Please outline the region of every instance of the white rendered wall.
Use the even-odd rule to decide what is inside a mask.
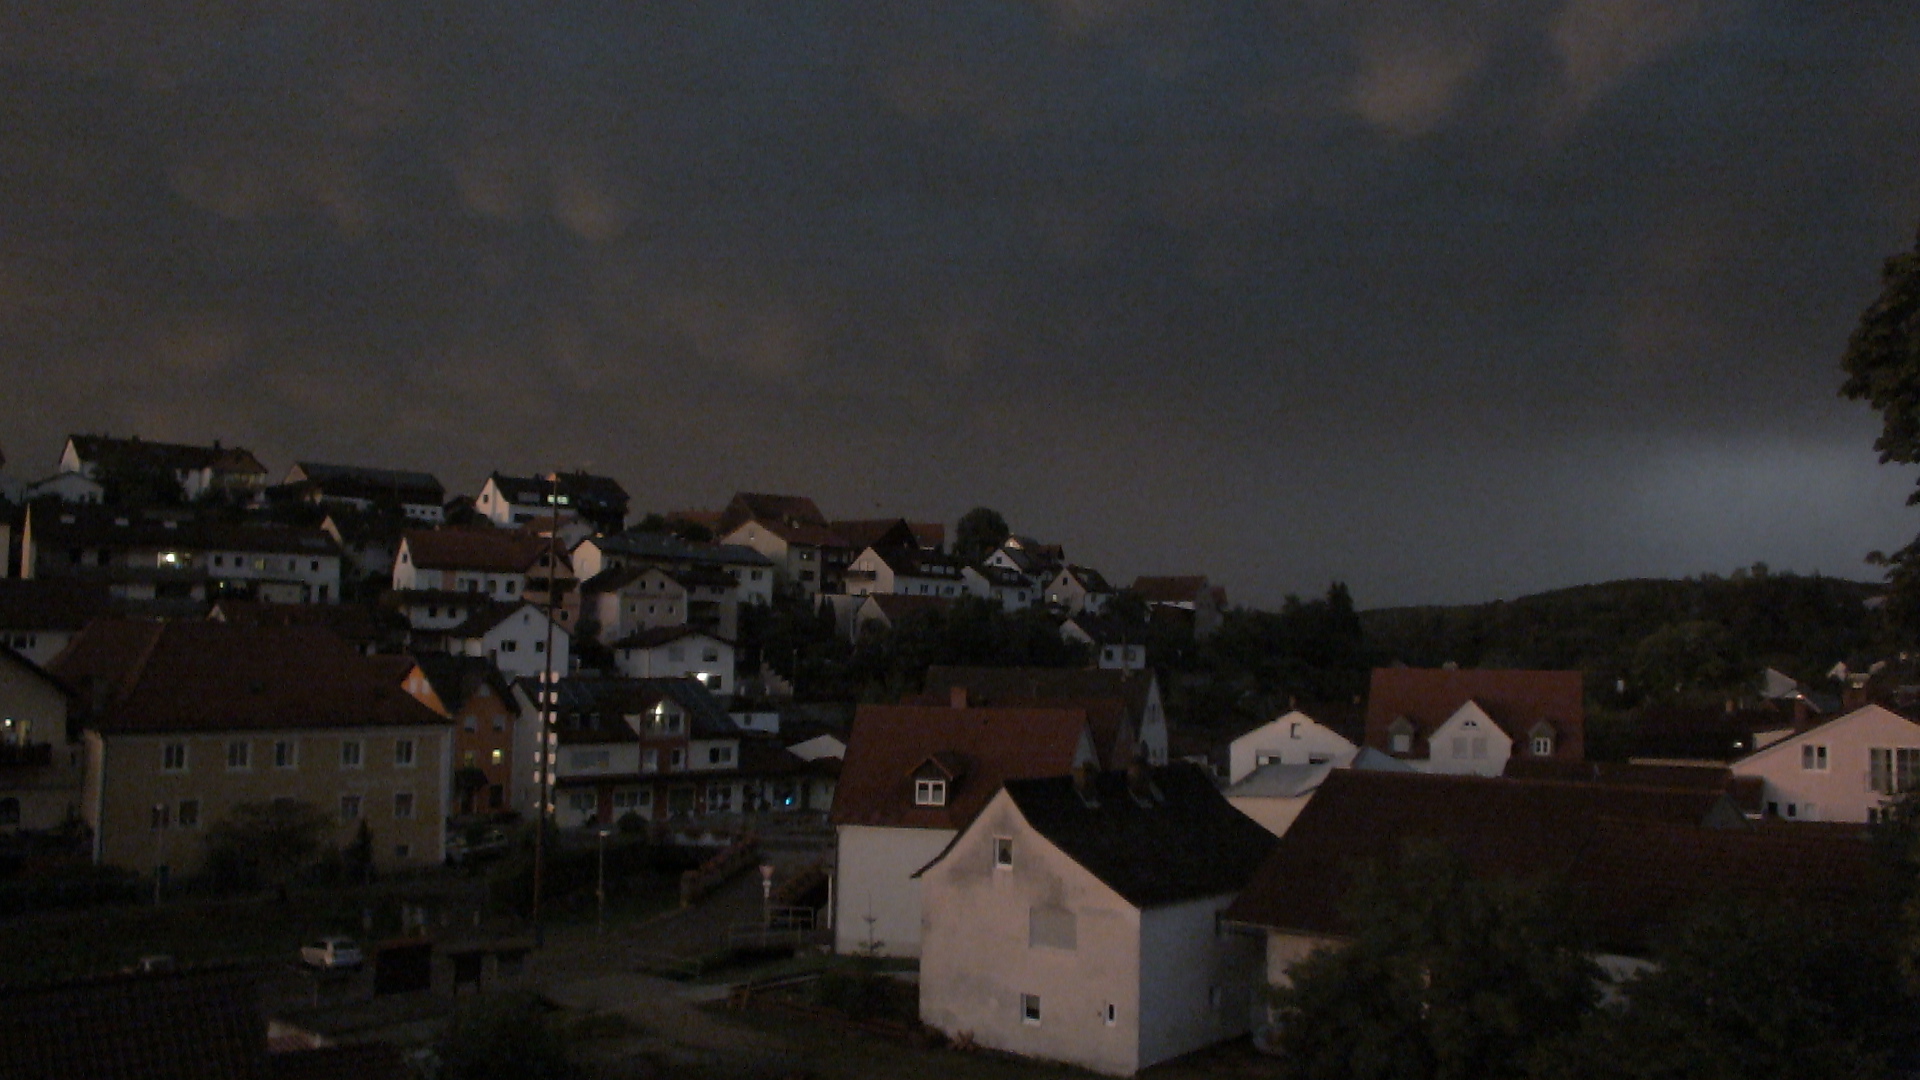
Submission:
[[[835,884],[835,951],[842,954],[864,953],[870,941],[878,943],[879,956],[912,957],[920,955],[922,882],[910,876],[926,865],[954,838],[955,830],[842,825],[838,827],[838,865]]]

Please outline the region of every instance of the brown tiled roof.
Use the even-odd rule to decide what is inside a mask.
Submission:
[[[1726,793],[1733,778],[1727,767],[1574,761],[1513,756],[1506,764],[1502,775],[1510,779],[1549,780],[1634,786],[1690,789]]]
[[[846,546],[856,551],[862,551],[870,547],[888,547],[919,546],[918,538],[912,526],[902,518],[868,520],[836,521],[830,523],[830,527],[844,542]]]
[[[82,724],[115,734],[203,730],[256,730],[439,724],[447,721],[409,695],[339,637],[318,627],[237,627],[215,622],[152,622],[99,619],[82,632],[51,666],[51,673],[78,691],[89,710]],[[93,712],[95,685],[107,691]]]
[[[1005,789],[1025,819],[1036,831],[1134,907],[1145,908],[1229,893],[1243,888],[1278,839],[1229,804],[1202,769],[1184,762],[1150,771],[1150,785],[1137,798],[1125,772],[1106,772],[1090,777],[1094,799],[1083,799],[1072,776],[1007,780]]]
[[[106,585],[100,582],[65,579],[23,579],[0,578],[0,629],[20,631],[56,630],[78,630],[95,618],[109,614],[115,606]]]
[[[507,711],[518,713],[518,705],[508,682],[493,662],[483,657],[458,656],[444,653],[423,652],[409,656],[420,668],[438,698],[451,711],[458,711],[471,696],[483,686],[491,687],[496,697]]]
[[[1458,669],[1377,668],[1373,670],[1367,706],[1365,745],[1384,752],[1391,752],[1390,726],[1401,716],[1413,723],[1415,736],[1411,757],[1428,757],[1427,738],[1469,700],[1475,703],[1518,744],[1524,745],[1533,726],[1544,719],[1556,727],[1555,758],[1584,760],[1584,694],[1581,673],[1573,671]]]
[[[834,824],[921,828],[960,828],[976,814],[1007,779],[1067,775],[1074,765],[1074,756],[1087,727],[1086,711],[1076,708],[966,708],[868,705],[859,708],[851,729],[831,815]],[[964,776],[948,790],[945,807],[915,806],[913,772],[930,759],[942,753],[962,755],[968,763]]]
[[[263,1080],[268,1077],[266,1023],[259,1010],[254,981],[251,975],[229,970],[112,976],[56,985],[0,989],[0,1080]]]
[[[176,471],[196,470],[206,468],[221,473],[256,474],[264,476],[266,469],[251,452],[241,447],[203,446],[154,442],[136,438],[117,438],[109,436],[71,435],[70,439],[83,463],[98,464],[104,459],[118,458]]]
[[[442,529],[438,530],[408,530],[403,538],[415,567],[430,570],[464,570],[489,573],[525,573],[536,569],[536,564],[549,548],[548,540],[494,529]],[[564,553],[560,553],[562,576],[566,574]]]
[[[357,645],[371,644],[403,637],[407,626],[405,619],[393,611],[368,604],[277,604],[254,601],[223,599],[213,605],[208,618],[238,626],[314,626],[325,627],[344,639]]]
[[[949,704],[953,689],[965,688],[970,704],[987,706],[1070,705],[1079,707],[1091,701],[1114,700],[1123,701],[1137,731],[1143,720],[1153,679],[1148,673],[1083,668],[987,667],[935,665],[927,669],[923,695],[909,700],[929,704]]]
[[[1754,829],[1730,812],[1723,795],[1701,790],[1336,770],[1325,781],[1228,913],[1236,921],[1307,934],[1339,936],[1348,932],[1341,905],[1354,873],[1365,861],[1392,861],[1411,840],[1436,843],[1462,857],[1479,877],[1554,878],[1589,900],[1589,913],[1606,946],[1626,952],[1643,952],[1650,934],[1687,904],[1723,892],[1739,895],[1798,895],[1810,902],[1858,896],[1867,881],[1867,845],[1812,833]]]
[[[872,594],[867,598],[891,624],[918,613],[947,609],[955,603],[954,598],[931,596],[896,594]]]
[[[932,550],[939,550],[944,548],[946,530],[944,524],[935,522],[907,522],[919,546]]]
[[[721,530],[731,531],[750,519],[767,523],[781,522],[797,524],[809,524],[827,528],[827,520],[812,499],[801,496],[759,493],[738,492],[721,512],[719,520]]]
[[[1140,596],[1149,603],[1198,603],[1209,588],[1208,578],[1203,575],[1189,576],[1138,576],[1129,591]]]

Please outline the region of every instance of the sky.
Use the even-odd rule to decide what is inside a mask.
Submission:
[[[202,0],[193,4],[0,2],[0,444],[16,477],[50,473],[69,432],[246,445],[278,476],[297,460],[432,470],[453,490],[475,494],[487,474],[583,467],[619,478],[640,510],[718,507],[736,490],[810,494],[829,516],[953,520],[980,504],[1123,583],[1137,574],[1205,573],[1253,607],[1346,580],[1360,606],[1480,601],[1618,577],[1722,573],[1747,565],[1866,578],[1865,552],[1901,546],[1920,528],[1911,471],[1876,463],[1874,413],[1837,397],[1840,354],[1889,254],[1911,247],[1920,218],[1920,15],[1908,0],[1026,0],[1022,2]]]

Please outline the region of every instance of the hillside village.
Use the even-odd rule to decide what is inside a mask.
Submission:
[[[47,476],[4,481],[0,543],[0,863],[24,913],[85,904],[65,882],[110,880],[103,902],[179,905],[200,894],[288,891],[330,872],[349,880],[429,881],[511,844],[584,873],[596,856],[604,924],[608,847],[697,849],[678,896],[689,920],[731,888],[760,919],[753,940],[911,973],[915,1030],[952,1045],[1126,1076],[1229,1043],[1304,1061],[1314,981],[1335,955],[1366,952],[1362,878],[1443,851],[1455,885],[1549,878],[1587,903],[1580,946],[1596,996],[1634,994],[1697,909],[1718,902],[1862,917],[1888,902],[1870,833],[1901,826],[1920,776],[1920,664],[1873,629],[1873,589],[1746,570],[1735,585],[1800,605],[1753,653],[1696,610],[1631,634],[1632,649],[1494,644],[1504,613],[1355,612],[1343,586],[1269,614],[1231,606],[1226,585],[1187,567],[1122,583],[1071,559],[1072,538],[1022,536],[989,510],[946,522],[832,518],[805,495],[735,492],[708,508],[640,512],[617,479],[580,473],[489,473],[477,492],[457,495],[425,471],[298,462],[277,472],[244,448],[74,434]],[[235,1020],[185,1051],[187,1059],[248,1061],[249,1075],[408,1075],[397,1041],[331,1038],[257,1002],[242,970],[156,964],[146,973],[81,972],[0,989],[0,1048],[70,1066],[106,1037],[131,1059],[156,1053],[150,1035],[184,994]],[[532,869],[532,901],[476,913],[464,929],[420,916],[375,956],[367,998],[521,989],[541,979],[543,869]],[[93,1028],[75,1003],[91,996],[141,1021]],[[607,950],[630,972],[689,958]],[[682,952],[716,945],[687,929]]]

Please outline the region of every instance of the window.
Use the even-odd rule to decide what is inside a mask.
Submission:
[[[1021,998],[1021,1016],[1023,1024],[1036,1025],[1041,1024],[1041,1001],[1038,995],[1022,993]]]
[[[502,749],[495,749],[491,751],[491,763],[495,765],[499,765],[503,763],[504,753]]]
[[[703,662],[718,662],[719,658],[719,650],[716,648],[707,648],[703,650],[702,657]]]
[[[1331,755],[1321,753],[1309,754],[1308,761],[1308,765],[1316,765],[1329,763],[1332,759]]]
[[[545,641],[537,641],[532,644],[535,654],[542,654],[545,650]],[[566,615],[562,613],[563,621]]]
[[[237,740],[229,743],[227,750],[227,769],[232,770],[245,770],[250,768],[250,742],[243,740]]]
[[[20,821],[20,803],[17,797],[8,797],[0,800],[0,826],[17,826]]]
[[[575,751],[570,754],[570,767],[578,769],[595,769],[606,768],[610,763],[610,750],[585,750]]]
[[[1802,745],[1802,770],[1817,771],[1828,771],[1828,747],[1823,745]]]
[[[1531,752],[1536,756],[1552,756],[1554,742],[1551,736],[1534,736],[1530,743]]]
[[[733,756],[733,748],[729,746],[717,746],[709,748],[709,765],[716,765],[731,764]]]
[[[501,642],[500,651],[511,653],[517,651],[518,642],[513,639],[506,639]]]
[[[1103,1017],[1104,1023],[1109,1026],[1114,1026],[1117,1022],[1117,1006],[1113,1003],[1107,1003],[1104,1008]]]
[[[1297,722],[1290,722],[1290,729],[1289,736],[1292,740],[1301,738],[1300,727],[1301,725]]]
[[[340,746],[340,760],[342,768],[357,769],[362,767],[362,743],[358,740],[343,740]]]
[[[707,811],[713,813],[720,813],[727,812],[731,809],[733,789],[731,785],[717,785],[708,788],[707,795]]]
[[[290,769],[297,767],[297,758],[296,743],[288,739],[274,742],[274,767],[280,769]]]
[[[172,742],[164,745],[163,750],[162,770],[169,772],[185,772],[188,766],[187,744],[183,742]]]
[[[670,761],[670,767],[674,769],[684,769],[686,764],[686,750],[679,748],[671,750]]]
[[[640,768],[642,772],[655,772],[658,768],[658,750],[648,749],[642,752]]]
[[[1013,865],[1013,841],[1011,837],[998,837],[994,837],[993,856],[994,867],[1002,869],[1011,869]]]
[[[413,739],[397,739],[395,743],[394,758],[395,767],[412,767],[415,762],[415,743]]]
[[[1869,753],[1870,768],[1869,779],[1871,791],[1882,794],[1900,794],[1920,786],[1920,748],[1901,747],[1897,748],[1870,748]]]
[[[394,816],[399,819],[409,819],[413,817],[414,807],[414,797],[412,792],[395,792],[394,799]]]
[[[394,846],[394,856],[396,860],[404,861],[410,857],[410,845],[405,843],[399,843]]]
[[[915,791],[915,806],[944,806],[946,802],[946,784],[945,780],[929,779],[916,780]]]
[[[341,796],[339,817],[344,822],[351,822],[359,819],[361,811],[361,799],[359,795],[350,794]]]
[[[156,804],[151,807],[150,818],[150,828],[156,831],[165,829],[169,826],[170,815],[169,808],[164,804]]]
[[[1256,767],[1263,767],[1269,765],[1282,763],[1282,758],[1279,754],[1262,753],[1256,754]]]
[[[199,818],[199,799],[189,799],[180,801],[178,808],[176,818],[178,825],[183,828],[197,828]]]
[[[1471,756],[1475,759],[1485,759],[1488,755],[1488,745],[1487,738],[1483,736],[1476,736],[1471,741]]]

